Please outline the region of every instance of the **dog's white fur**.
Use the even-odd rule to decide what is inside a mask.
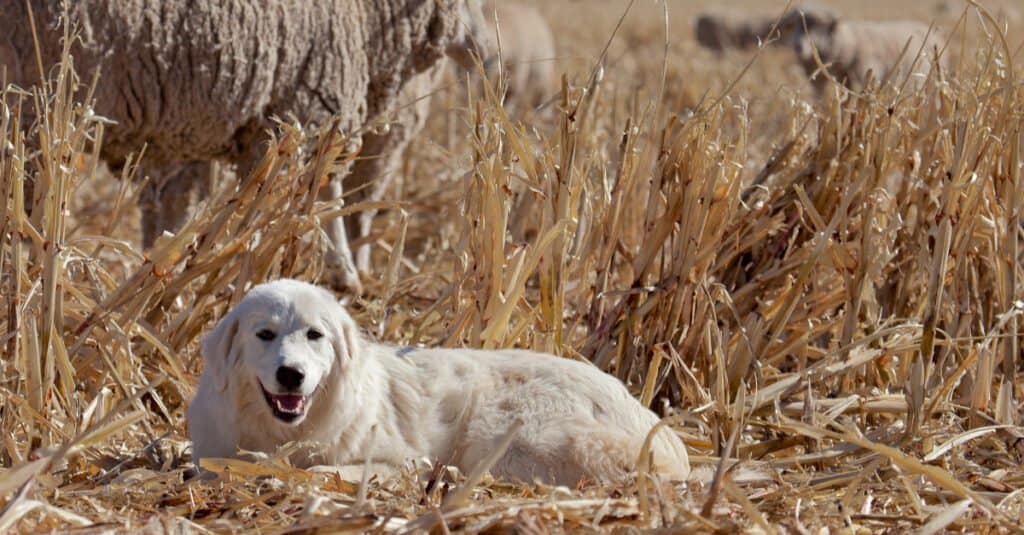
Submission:
[[[417,349],[402,355],[398,348],[364,341],[350,316],[328,291],[296,280],[279,280],[255,287],[215,328],[202,344],[205,368],[187,415],[194,459],[238,456],[239,449],[271,453],[290,441],[312,444],[291,458],[298,466],[358,464],[366,460],[400,467],[408,458],[432,458],[469,471],[490,454],[517,421],[522,423],[504,454],[490,471],[497,477],[572,485],[583,479],[606,481],[618,480],[634,470],[645,438],[659,418],[633,398],[621,382],[586,363],[522,350]],[[300,392],[309,397],[305,416],[290,424],[275,417],[259,383],[271,394],[283,391],[274,374],[281,364],[297,368],[306,373]],[[678,436],[662,426],[651,440],[652,470],[680,481],[690,472],[686,449]],[[265,329],[277,334],[273,341],[261,340],[256,334]],[[308,338],[310,328],[325,335],[316,341]]]

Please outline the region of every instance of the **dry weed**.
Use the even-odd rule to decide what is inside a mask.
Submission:
[[[253,529],[272,531],[561,530],[672,526],[683,531],[809,531],[815,527],[901,531],[1013,531],[1022,513],[1024,433],[1019,424],[1019,317],[1022,312],[1020,221],[1024,99],[1011,47],[981,10],[968,13],[989,32],[967,40],[955,72],[934,72],[921,92],[904,83],[815,101],[783,57],[769,50],[725,61],[717,73],[665,31],[687,23],[659,7],[613,32],[615,17],[594,36],[563,27],[558,35],[566,77],[544,110],[518,118],[507,115],[495,90],[454,78],[427,135],[415,145],[395,202],[382,203],[372,243],[378,272],[350,308],[368,334],[394,343],[534,348],[592,362],[623,379],[687,440],[698,479],[675,489],[640,478],[627,486],[568,489],[514,485],[415,462],[397,482],[347,482],[334,475],[295,469],[272,457],[258,463],[226,462],[219,481],[186,479],[190,459],[182,413],[199,372],[198,342],[205,330],[254,284],[275,277],[319,278],[325,220],[370,207],[320,203],[315,192],[344,154],[345,139],[329,125],[316,133],[284,122],[258,169],[239,183],[224,180],[189,225],[143,254],[132,236],[136,182],[107,177],[97,159],[103,128],[68,60],[39,88],[4,88],[0,165],[0,289],[3,381],[0,385],[0,531],[195,531]]]

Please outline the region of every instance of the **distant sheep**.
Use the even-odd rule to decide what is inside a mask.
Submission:
[[[913,87],[919,87],[930,72],[935,54],[942,48],[942,37],[925,23],[904,20],[890,21],[861,21],[822,17],[807,17],[802,21],[799,14],[793,13],[785,25],[795,29],[791,41],[798,59],[820,92],[827,86],[827,79],[819,71],[822,65],[827,67],[829,74],[841,83],[852,89],[863,89],[871,76],[878,81],[889,75],[892,82],[901,83],[904,76],[911,75]],[[816,51],[820,64],[815,57]]]
[[[698,16],[695,23],[695,34],[697,42],[703,47],[718,53],[723,53],[728,50],[743,50],[756,46],[765,32],[764,20],[734,11],[717,11]]]
[[[695,36],[700,46],[718,53],[723,53],[729,49],[743,50],[755,47],[763,42],[777,46],[788,46],[794,33],[803,26],[799,23],[804,16],[811,20],[831,20],[836,18],[835,12],[826,6],[808,2],[802,3],[791,9],[779,19],[773,15],[756,15],[735,10],[718,10],[700,15],[695,22]],[[777,33],[771,36],[773,27],[777,27]]]
[[[378,0],[370,3],[335,0],[297,3],[280,0],[80,0],[70,5],[81,34],[72,51],[78,72],[88,81],[98,69],[100,74],[95,92],[97,112],[117,122],[106,129],[102,156],[115,167],[146,146],[145,166],[166,179],[142,199],[143,219],[162,223],[145,225],[144,246],[150,246],[159,233],[179,223],[188,205],[179,196],[194,196],[201,180],[189,181],[177,168],[186,162],[222,160],[236,164],[242,178],[261,158],[272,116],[293,117],[306,124],[323,124],[336,117],[342,132],[357,135],[394,106],[408,81],[438,64],[446,53],[465,61],[476,42],[486,42],[480,7],[475,0]],[[0,54],[14,83],[27,86],[40,80],[25,0],[11,1],[0,13]],[[55,29],[62,12],[62,0],[27,0],[38,24],[43,65],[47,71],[60,57],[60,32]],[[327,227],[333,247],[327,258],[337,285],[359,289],[359,280],[347,244],[344,222],[338,218]],[[341,175],[332,180],[325,198],[341,196]],[[193,184],[172,184],[176,176]]]
[[[514,107],[536,107],[557,90],[557,82],[553,60],[556,55],[554,38],[551,28],[542,14],[532,6],[514,1],[500,0],[485,4],[484,13],[488,21],[488,28],[491,33],[491,46],[500,47],[500,62],[495,58],[487,63],[488,78],[496,80],[499,63],[504,70],[507,81],[506,101]],[[497,47],[492,52],[498,52]]]

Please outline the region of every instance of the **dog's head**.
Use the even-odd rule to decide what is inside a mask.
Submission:
[[[260,285],[252,289],[230,313],[221,320],[203,342],[204,374],[210,374],[216,387],[222,391],[232,389],[243,398],[258,397],[273,420],[289,425],[297,425],[305,419],[311,405],[315,403],[329,374],[351,365],[358,341],[358,331],[353,320],[331,294],[322,288],[296,280],[282,279]]]

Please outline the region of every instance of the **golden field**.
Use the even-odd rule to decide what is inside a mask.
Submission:
[[[695,479],[673,487],[641,477],[621,486],[525,486],[411,464],[398,482],[352,481],[290,467],[279,459],[233,464],[214,482],[187,478],[191,462],[184,412],[201,368],[199,340],[252,284],[278,277],[321,279],[322,221],[369,207],[316,202],[316,191],[347,144],[338,134],[286,124],[258,169],[240,183],[225,178],[190,224],[146,253],[139,248],[138,182],[111,176],[95,155],[102,124],[78,101],[68,69],[23,99],[37,99],[47,111],[37,128],[21,129],[14,108],[0,116],[6,146],[0,162],[0,337],[3,371],[0,387],[0,532],[199,532],[488,531],[547,532],[662,529],[667,532],[1018,532],[1024,510],[1019,317],[1024,311],[1021,229],[1024,93],[1020,85],[1024,20],[994,1],[985,9],[907,0],[829,2],[847,16],[933,20],[948,36],[953,69],[935,71],[919,92],[902,85],[819,98],[787,48],[774,47],[715,55],[696,46],[692,17],[718,2],[562,0],[538,4],[555,31],[563,87],[552,87],[546,107],[516,115],[505,113],[495,92],[453,71],[435,96],[429,125],[408,152],[401,176],[381,206],[371,238],[374,268],[347,307],[368,337],[397,344],[529,348],[590,361],[621,379],[686,440]],[[50,195],[26,217],[21,188],[30,177]],[[785,2],[726,2],[768,16],[782,14]]]

